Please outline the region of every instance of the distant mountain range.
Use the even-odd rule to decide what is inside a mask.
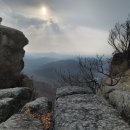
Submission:
[[[54,91],[57,86],[56,85],[57,82],[59,78],[59,76],[57,73],[57,72],[62,71],[68,71],[71,73],[75,74],[79,73],[79,66],[78,61],[76,56],[59,54],[53,53],[38,53],[34,54],[26,54],[24,59],[25,65],[23,72],[27,75],[33,79],[34,83],[34,88],[35,86],[40,96],[45,95],[53,95],[54,97]],[[48,94],[49,93],[51,94]]]
[[[75,56],[62,55],[56,54],[50,53],[52,54],[48,53],[50,54],[36,54],[26,55],[24,59],[25,65],[23,72],[39,81],[49,82],[50,84],[50,81],[53,81],[58,79],[57,71],[59,71],[63,70],[63,71],[67,70],[71,72],[72,73],[78,73],[79,71],[79,69],[78,65],[77,58],[73,57]]]
[[[77,73],[78,71],[78,65],[77,58],[71,55],[67,55],[52,53],[38,53],[36,54],[26,54],[24,60],[25,64],[23,72],[24,73],[30,77],[32,79],[33,79],[34,84],[34,88],[36,88],[36,90],[39,96],[46,96],[50,99],[53,99],[55,95],[56,84],[54,83],[57,83],[58,75],[56,71],[64,70],[68,70],[72,73]]]

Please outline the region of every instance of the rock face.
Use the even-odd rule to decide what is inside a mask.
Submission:
[[[59,96],[59,91],[61,91],[61,93],[57,100],[56,99],[55,110],[54,120],[55,118],[54,126],[55,130],[130,130],[130,128],[126,122],[120,117],[118,112],[114,109],[113,109],[111,105],[109,105],[107,101],[102,97],[97,95],[89,94],[86,90],[86,94],[75,93],[70,95],[70,94],[67,95],[68,92],[67,91],[65,95],[63,92],[61,87],[60,90],[57,90]]]
[[[24,46],[28,44],[28,40],[27,39],[22,32],[19,31],[11,28],[0,25],[0,88],[7,88],[14,87],[20,84],[20,80],[21,76],[20,73],[24,66],[23,58],[25,51],[23,49]]]
[[[12,115],[17,112],[18,112],[19,109],[26,103],[31,99],[32,92],[31,91],[29,88],[10,88],[12,89],[8,89],[0,90],[0,123],[4,121],[10,117]]]
[[[0,130],[44,130],[41,122],[37,119],[31,118],[25,115],[21,114],[16,114],[14,115],[5,122],[1,124],[0,125]]]

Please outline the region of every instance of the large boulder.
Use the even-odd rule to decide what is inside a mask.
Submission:
[[[117,111],[102,97],[97,95],[80,93],[72,93],[72,91],[70,95],[70,93],[63,95],[65,96],[58,96],[58,97],[55,104],[55,110],[54,117],[55,121],[54,122],[54,126],[55,130],[130,130],[130,128],[128,124],[122,119]],[[58,94],[59,95],[59,91]]]
[[[21,82],[21,77],[20,73],[24,66],[23,58],[24,56],[25,51],[24,51],[23,47],[28,44],[28,40],[27,39],[22,32],[18,31],[18,30],[7,27],[0,25],[0,88],[8,88],[12,87],[19,86]]]
[[[109,100],[112,105],[116,107],[116,108],[122,115],[123,116],[129,119],[130,121],[130,92],[123,91],[118,90],[111,92],[109,95]]]
[[[4,121],[1,125],[0,123],[0,130],[44,130],[43,127],[43,125],[40,121],[40,120],[33,118],[28,117],[27,115],[21,114],[16,114],[14,115],[5,122]]]

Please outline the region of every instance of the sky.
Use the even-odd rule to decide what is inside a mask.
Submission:
[[[21,30],[26,36],[29,40],[29,44],[24,48],[28,52],[50,52],[76,54],[111,54],[113,51],[112,47],[107,42],[110,30],[114,27],[115,23],[120,22],[120,23],[125,22],[130,12],[130,0],[0,0],[0,15],[3,19],[2,24],[8,26]]]

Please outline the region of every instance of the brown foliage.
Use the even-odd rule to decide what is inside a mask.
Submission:
[[[52,120],[52,112],[49,112],[45,114],[34,113],[30,111],[32,110],[28,109],[24,114],[25,114],[30,117],[33,118],[39,119],[42,123],[43,124],[43,128],[46,130],[49,130],[51,126]]]

